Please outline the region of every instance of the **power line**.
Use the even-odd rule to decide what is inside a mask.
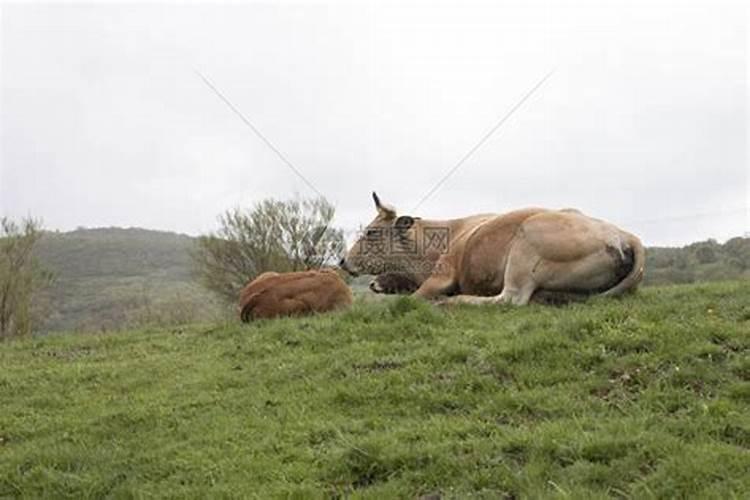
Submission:
[[[300,179],[313,191],[319,196],[323,197],[320,191],[303,175],[299,169],[292,164],[281,151],[268,140],[253,123],[251,123],[239,109],[205,76],[199,70],[194,71],[210,89],[231,109],[260,140],[264,142],[269,149],[273,151],[282,162]]]
[[[709,217],[724,215],[728,215],[747,212],[748,208],[746,207],[736,207],[717,211],[699,212],[688,214],[684,214],[653,218],[649,219],[635,219],[624,222],[624,224],[645,223],[655,223],[667,221],[675,221]]]
[[[555,68],[549,72],[516,103],[464,156],[430,189],[414,207],[411,212],[414,212],[442,186],[454,172],[460,168],[505,122],[536,92],[555,71]]]

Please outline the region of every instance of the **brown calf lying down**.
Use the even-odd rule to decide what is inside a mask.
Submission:
[[[325,269],[286,273],[266,272],[247,284],[240,294],[240,318],[244,323],[256,319],[295,315],[302,315],[328,311],[351,305],[353,297],[348,286],[334,270]]]

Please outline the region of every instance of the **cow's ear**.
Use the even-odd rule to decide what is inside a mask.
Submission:
[[[404,215],[400,216],[395,220],[394,225],[397,229],[404,230],[408,229],[413,225],[415,220],[413,216]]]

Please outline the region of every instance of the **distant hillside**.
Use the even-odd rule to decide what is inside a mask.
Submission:
[[[211,320],[219,311],[219,306],[214,297],[196,283],[191,275],[189,251],[194,238],[174,233],[137,229],[107,228],[103,229],[82,229],[66,233],[46,233],[38,245],[37,256],[45,267],[54,272],[57,278],[54,287],[43,297],[48,319],[43,326],[47,330],[107,330],[135,324],[173,322],[179,314],[187,321]]]
[[[737,237],[729,240],[725,243],[721,244],[714,240],[694,243],[681,248],[652,247],[647,250],[647,268],[645,279],[646,285],[677,284],[728,280],[745,279],[750,279],[750,238]]]
[[[189,250],[194,241],[192,237],[175,233],[138,229],[105,228],[101,229],[82,229],[65,233],[51,232],[45,234],[36,251],[40,261],[57,275],[56,285],[41,301],[47,317],[43,330],[81,330],[96,331],[116,329],[146,324],[167,324],[177,322],[209,321],[226,312],[213,295],[201,287],[192,277]],[[750,238],[734,238],[723,245],[711,240],[690,245],[683,248],[649,248],[645,283],[651,285],[724,280],[750,277]],[[366,276],[352,282],[359,295],[369,296]]]

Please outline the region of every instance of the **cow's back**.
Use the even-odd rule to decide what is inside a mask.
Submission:
[[[309,314],[317,312],[325,312],[352,304],[351,290],[334,270],[314,270],[288,273],[265,273],[248,284],[240,294],[240,316],[243,321],[249,321],[253,319]]]

